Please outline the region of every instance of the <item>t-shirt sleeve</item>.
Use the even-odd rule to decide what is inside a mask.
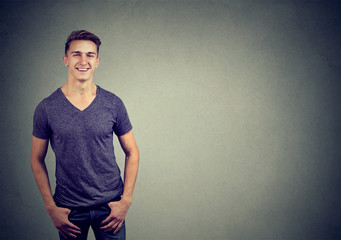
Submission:
[[[42,103],[39,103],[35,110],[33,120],[33,133],[32,131],[33,136],[43,139],[49,139],[50,137],[50,129],[48,125],[48,121],[43,101]]]
[[[117,105],[118,105],[117,108],[116,123],[114,125],[114,133],[118,136],[124,135],[132,129],[132,126],[124,103],[120,100]]]

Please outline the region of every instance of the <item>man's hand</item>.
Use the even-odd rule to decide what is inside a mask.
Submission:
[[[54,207],[50,209],[49,208],[48,212],[55,226],[63,237],[66,238],[71,237],[75,239],[77,234],[81,234],[80,228],[73,224],[69,221],[68,216],[71,211],[70,209],[64,208]]]
[[[131,201],[128,201],[123,198],[119,201],[113,202],[109,202],[108,204],[111,210],[111,212],[108,217],[104,220],[102,221],[101,225],[102,225],[101,229],[107,232],[112,231],[113,231],[115,235],[120,229],[121,228],[123,223],[129,207],[130,207]]]

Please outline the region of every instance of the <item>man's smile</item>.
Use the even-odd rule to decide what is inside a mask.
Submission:
[[[78,68],[76,67],[77,70],[81,72],[86,72],[91,68]]]

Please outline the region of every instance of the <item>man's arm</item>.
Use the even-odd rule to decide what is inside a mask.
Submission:
[[[110,202],[109,207],[111,208],[111,212],[109,216],[102,222],[103,227],[101,228],[105,231],[114,231],[115,235],[118,232],[122,225],[125,218],[127,212],[131,204],[133,192],[137,176],[139,161],[139,151],[137,146],[135,140],[132,130],[127,133],[123,135],[118,137],[121,146],[126,156],[125,160],[124,181],[124,188],[122,197],[120,201],[116,202]]]
[[[137,176],[138,169],[139,163],[139,151],[134,138],[132,130],[126,134],[122,136],[118,137],[122,148],[125,153],[126,157],[125,161],[124,180],[124,189],[123,193],[122,198],[123,199],[131,205],[133,192]]]
[[[47,139],[43,139],[37,138],[33,136],[32,140],[31,159],[31,165],[35,179],[44,201],[45,207],[47,211],[51,217],[54,224],[60,233],[67,239],[67,236],[76,237],[76,234],[80,234],[80,229],[76,226],[69,222],[68,217],[70,210],[65,208],[61,208],[57,207],[55,203],[53,198],[47,170],[45,162],[45,158],[47,151],[49,141]]]

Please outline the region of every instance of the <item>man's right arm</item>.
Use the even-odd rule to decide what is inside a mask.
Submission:
[[[47,152],[48,146],[48,139],[41,139],[33,136],[32,140],[31,159],[31,165],[32,169],[35,179],[44,201],[45,207],[47,211],[51,217],[54,224],[63,237],[67,238],[67,236],[76,237],[76,234],[80,234],[80,228],[71,223],[68,219],[69,209],[57,207],[55,203],[53,198],[47,170],[45,162],[45,157]]]

